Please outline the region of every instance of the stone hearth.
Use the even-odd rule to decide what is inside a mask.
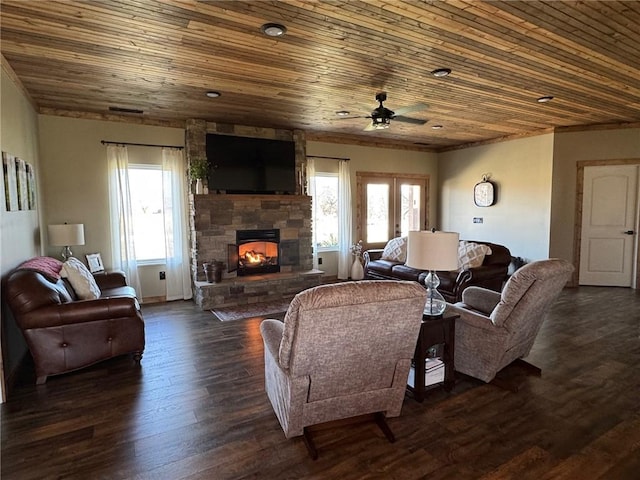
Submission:
[[[291,299],[300,291],[319,285],[321,281],[322,271],[316,270],[311,270],[304,272],[280,273],[257,275],[224,280],[220,283],[214,284],[199,281],[195,281],[195,302],[204,310],[210,310],[216,308],[266,302],[272,300],[276,297]]]
[[[311,227],[311,197],[303,195],[208,195],[191,195],[192,270],[194,281],[194,296],[198,305],[204,309],[265,301],[274,295],[291,296],[302,290],[319,284],[322,272],[313,271]],[[227,258],[228,246],[236,243],[236,230],[269,229],[279,229],[281,248],[286,253],[280,257],[280,273],[237,278],[237,272],[228,272]],[[222,283],[217,284],[206,284],[203,263],[221,260],[225,266]]]

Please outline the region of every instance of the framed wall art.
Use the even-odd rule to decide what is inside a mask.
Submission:
[[[5,197],[5,205],[6,211],[18,211],[19,207],[18,186],[16,172],[16,161],[15,156],[6,152],[2,152],[3,174]]]

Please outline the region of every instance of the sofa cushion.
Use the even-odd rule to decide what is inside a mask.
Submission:
[[[458,253],[459,257],[459,271],[467,270],[471,268],[475,268],[481,266],[483,263],[486,255],[491,255],[492,252],[490,247],[484,244],[466,241],[459,241]]]
[[[386,260],[404,263],[406,261],[407,247],[407,237],[397,237],[388,241],[384,249],[382,254],[381,259]]]
[[[392,268],[399,263],[381,259],[372,261],[367,264],[367,270],[386,276],[392,276]]]
[[[407,265],[402,264],[397,264],[392,269],[392,276],[397,279],[406,280],[418,281],[420,276],[425,271],[406,266]]]
[[[70,257],[63,265],[61,272],[62,277],[67,278],[78,298],[85,300],[88,299],[95,299],[101,297],[101,292],[94,279],[93,276],[82,262],[74,257]]]

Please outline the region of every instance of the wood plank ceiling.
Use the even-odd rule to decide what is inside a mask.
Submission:
[[[439,1],[361,0],[327,1],[210,1],[131,0],[42,2],[1,0],[1,54],[29,94],[39,112],[111,119],[109,107],[143,110],[143,114],[125,114],[131,121],[160,122],[181,127],[187,118],[202,118],[212,122],[304,130],[309,138],[441,150],[497,138],[525,135],[553,128],[603,124],[632,125],[640,121],[640,1],[490,1],[451,0]],[[338,118],[336,111],[350,111],[349,117],[366,117],[377,104],[375,96],[378,91],[387,91],[385,107],[394,110],[424,102],[428,107],[405,115],[428,122],[422,125],[393,120],[387,130],[362,131],[371,121],[366,118]],[[272,39],[262,34],[260,26],[270,21],[287,27],[286,35]],[[438,68],[452,69],[450,76],[438,78],[429,73]],[[205,96],[207,90],[218,90],[223,96],[214,100]],[[553,95],[551,103],[537,103],[537,97]]]

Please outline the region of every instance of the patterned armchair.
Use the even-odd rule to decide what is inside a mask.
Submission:
[[[426,298],[426,291],[415,282],[397,281],[363,281],[326,285],[312,288],[295,295],[283,322],[269,319],[262,321],[261,330],[264,342],[266,392],[287,439],[302,435],[313,459],[318,457],[307,427],[335,420],[376,413],[376,420],[389,440],[395,440],[383,418],[399,416],[405,393],[408,375],[419,331]]]
[[[462,301],[448,307],[447,312],[461,315],[456,324],[455,349],[455,367],[457,371],[487,382],[496,381],[495,376],[502,369],[511,363],[528,355],[549,309],[564,287],[574,269],[570,263],[561,259],[550,259],[531,262],[518,270],[510,277],[501,294],[479,287],[469,287],[462,293]],[[529,365],[538,375],[541,370]]]

